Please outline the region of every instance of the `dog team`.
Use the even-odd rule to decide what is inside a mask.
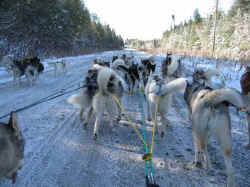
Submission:
[[[18,85],[20,85],[22,76],[25,76],[30,86],[33,86],[38,79],[40,74],[44,71],[44,65],[42,64],[40,59],[36,56],[19,60],[14,59],[14,57],[8,55],[1,57],[0,63],[0,67],[2,66],[8,73],[13,75],[13,83],[16,84],[18,79]],[[60,72],[65,73],[66,71],[66,61],[64,60],[58,60],[60,61],[54,61],[48,62],[49,66],[53,67],[55,76]]]
[[[146,100],[148,121],[154,120],[154,116],[156,101],[156,97],[159,97],[158,107],[158,111],[161,121],[161,126],[157,125],[156,131],[160,136],[164,136],[167,127],[169,123],[167,117],[168,112],[171,106],[173,95],[178,92],[183,94],[183,98],[187,103],[192,124],[192,133],[194,144],[195,157],[194,166],[201,167],[204,158],[206,170],[211,167],[207,146],[210,135],[215,137],[219,145],[225,161],[227,177],[227,185],[231,187],[235,186],[233,169],[232,164],[232,146],[231,123],[229,112],[229,105],[239,110],[246,112],[249,140],[247,147],[250,150],[250,116],[248,111],[250,111],[250,96],[248,95],[250,91],[250,68],[246,68],[246,72],[242,76],[240,81],[242,90],[242,93],[232,88],[223,88],[213,89],[211,86],[211,80],[213,76],[222,76],[217,70],[213,69],[204,70],[197,68],[193,73],[191,81],[183,76],[184,66],[181,62],[182,56],[172,54],[168,53],[161,64],[161,73],[156,75],[156,62],[155,55],[143,60],[139,64],[134,62],[134,56],[128,56],[124,54],[121,56],[113,56],[112,62],[99,59],[95,59],[91,67],[87,72],[83,81],[83,87],[79,94],[73,95],[67,99],[68,103],[72,104],[80,109],[80,119],[85,127],[89,126],[91,116],[95,115],[93,138],[97,140],[99,126],[102,125],[104,113],[107,113],[109,118],[111,127],[121,119],[122,115],[121,105],[123,96],[127,90],[131,94],[139,87],[139,91],[143,90]],[[23,163],[24,141],[21,133],[18,128],[18,121],[15,113],[11,113],[9,123],[0,125],[0,147],[5,150],[0,152],[0,177],[6,177],[16,181],[17,170],[21,168]],[[4,60],[9,62],[4,64],[7,71],[13,71],[14,80],[21,75],[30,76],[37,76],[39,72],[43,71],[43,67],[37,57],[25,60],[19,63],[6,56]],[[55,76],[57,67],[63,69],[63,64],[57,66],[55,62],[50,65],[55,66]],[[8,162],[2,162],[5,158],[7,153],[9,158]]]

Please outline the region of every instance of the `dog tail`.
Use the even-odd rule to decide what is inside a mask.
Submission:
[[[125,64],[124,60],[121,59],[117,59],[113,62],[111,67],[114,69],[115,69],[120,65],[125,65]]]
[[[222,89],[217,89],[210,92],[206,94],[205,98],[204,98],[207,104],[208,103],[210,105],[217,105],[223,102],[226,102],[238,108],[243,108],[244,106],[243,98],[242,97],[241,93],[236,90],[229,88],[220,88]]]
[[[183,78],[180,78],[176,79],[162,86],[161,91],[160,89],[160,93],[159,91],[159,87],[157,85],[156,89],[158,90],[154,90],[151,92],[156,93],[158,92],[160,95],[172,94],[177,92],[182,93],[184,93],[185,90],[187,85],[188,84],[187,79]]]
[[[82,102],[83,99],[81,95],[75,94],[71,96],[67,99],[67,101],[68,103],[73,105],[78,108],[82,108],[82,106],[83,100]]]
[[[100,92],[104,93],[108,93],[108,87],[109,81],[116,78],[116,74],[115,73],[112,69],[104,67],[105,68],[102,68],[98,74],[97,81]]]

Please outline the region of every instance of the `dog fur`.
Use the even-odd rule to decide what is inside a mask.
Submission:
[[[250,91],[250,67],[248,66],[245,71],[243,75],[241,76],[240,83],[243,97],[246,98],[244,103],[247,103],[249,105],[248,103],[250,103],[250,93],[249,95]],[[248,143],[246,147],[246,148],[250,150],[250,117],[249,113],[250,112],[246,113],[246,122],[248,129]],[[250,111],[250,107],[248,106],[247,105],[248,111]]]
[[[118,113],[119,117],[121,113],[120,107],[119,109],[118,105],[115,100],[111,95],[111,94],[115,95],[118,99],[121,104],[121,99],[123,95],[123,87],[122,82],[120,78],[116,73],[116,72],[109,68],[102,68],[98,74],[97,83],[98,81],[98,91],[94,97],[93,100],[93,109],[96,116],[96,119],[94,127],[94,139],[96,139],[98,135],[98,130],[99,124],[102,120],[102,117],[105,111],[107,111],[109,115],[111,126],[113,126],[113,121],[112,117],[116,114]]]
[[[238,108],[245,107],[240,93],[233,89],[225,88],[216,89],[214,90],[207,86],[206,86],[210,80],[211,77],[206,76],[209,75],[202,70],[195,70],[193,77],[193,84],[187,84],[185,91],[184,98],[189,106],[190,107],[190,111],[192,123],[192,133],[194,142],[195,154],[195,160],[194,162],[196,166],[201,165],[202,157],[201,153],[203,152],[206,165],[207,169],[211,167],[210,159],[209,158],[207,148],[208,141],[210,134],[215,136],[223,154],[226,166],[227,178],[227,185],[230,187],[234,186],[233,172],[232,161],[232,146],[231,123],[228,109],[228,105],[235,106]]]
[[[168,113],[168,111],[172,104],[172,98],[173,94],[179,92],[179,93],[183,93],[187,83],[186,79],[182,78],[179,78],[175,80],[168,82],[168,80],[164,79],[163,79],[158,75],[153,75],[155,76],[150,76],[148,83],[146,86],[145,90],[145,94],[147,99],[148,120],[151,121],[152,119],[155,120],[154,118],[156,99],[157,95],[159,98],[158,107],[158,111],[161,118],[161,122],[162,124],[160,129],[157,124],[156,133],[160,132],[161,137],[163,137],[165,133],[165,128],[168,124],[168,120],[167,120],[166,116]]]
[[[168,81],[171,81],[182,76],[182,71],[183,73],[181,62],[181,56],[177,55],[174,55],[170,53],[167,53],[166,56],[165,60],[163,61],[161,65],[162,75],[163,78],[167,78],[171,80]]]
[[[27,79],[31,87],[39,77],[39,75],[42,71],[43,73],[44,67],[42,63],[41,63],[39,58],[38,57],[34,57],[32,58],[26,58],[22,60],[13,60],[9,59],[9,60],[5,62],[8,62],[12,72],[13,72],[13,83],[16,84],[16,80],[18,79],[18,82],[20,86],[20,84],[21,78],[24,74]]]
[[[8,124],[2,123],[0,121],[0,178],[5,177],[12,179],[12,182],[15,183],[17,175],[17,170],[22,168],[24,161],[24,140],[20,130],[19,129],[18,125],[19,126],[17,118],[17,114],[12,112],[10,115],[9,123]]]
[[[185,79],[179,79],[176,81],[174,81],[177,77],[174,76],[175,72],[178,71],[179,66],[179,62],[176,60],[172,61],[170,57],[168,55],[166,59],[163,63],[162,68],[162,75],[155,75],[153,76],[151,72],[151,74],[145,88],[145,93],[147,100],[147,102],[148,120],[151,121],[154,116],[156,100],[157,94],[159,97],[158,112],[159,112],[161,119],[162,127],[160,130],[158,126],[157,127],[156,132],[160,131],[161,136],[164,136],[165,130],[166,125],[167,127],[168,122],[166,116],[170,107],[171,107],[172,103],[172,97],[174,93],[179,92],[184,92],[184,88],[186,87],[186,83]]]
[[[104,112],[108,112],[111,122],[111,126],[113,126],[113,117],[118,114],[117,120],[121,120],[121,111],[118,105],[114,99],[110,94],[114,94],[118,99],[120,103],[122,98],[123,94],[124,87],[121,79],[117,73],[110,68],[104,67],[97,65],[91,68],[88,72],[86,76],[84,85],[86,85],[82,90],[81,94],[74,95],[70,97],[67,101],[77,107],[81,108],[80,115],[81,120],[83,113],[87,108],[87,116],[84,122],[85,128],[88,124],[92,113],[94,113],[96,117],[94,128],[94,132],[93,136],[97,140],[99,123],[102,121],[102,117]]]
[[[93,104],[93,98],[96,93],[97,93],[98,87],[97,79],[98,73],[103,67],[99,65],[95,64],[88,70],[88,71],[83,82],[83,87],[80,92],[80,94],[75,94],[68,98],[67,101],[69,103],[80,109],[80,120],[83,120],[83,114],[86,110],[87,112],[87,116],[84,122],[83,121],[84,126],[87,126],[89,122],[89,120],[93,111],[92,102]]]

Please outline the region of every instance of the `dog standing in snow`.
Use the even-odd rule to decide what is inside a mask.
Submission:
[[[147,102],[148,120],[151,121],[154,115],[155,111],[156,97],[159,96],[158,111],[161,118],[162,127],[160,130],[158,126],[157,125],[156,132],[160,131],[161,136],[164,136],[165,129],[165,125],[166,127],[168,123],[166,116],[170,107],[171,107],[172,101],[172,95],[177,92],[183,92],[184,94],[184,90],[186,86],[186,79],[181,78],[179,80],[175,75],[178,70],[179,66],[179,62],[177,57],[170,57],[168,54],[166,58],[163,62],[162,65],[162,76],[158,75],[150,75],[147,84],[145,88],[145,93],[147,100]],[[175,81],[173,80],[178,79]]]
[[[242,76],[240,81],[242,92],[243,98],[246,98],[246,102],[244,102],[248,105],[250,104],[248,104],[250,101],[250,94],[249,96],[250,90],[250,67],[247,67],[246,70]],[[246,148],[250,150],[250,117],[249,112],[247,113],[246,114],[246,118],[248,130],[248,140],[249,140],[247,145]],[[250,112],[250,107],[250,106],[247,107]]]
[[[220,146],[225,162],[226,166],[227,178],[227,184],[229,187],[233,187],[234,185],[232,161],[232,146],[231,123],[228,106],[235,106],[238,108],[244,107],[243,101],[240,93],[234,89],[224,88],[216,89],[214,90],[208,86],[209,83],[212,76],[217,74],[217,71],[209,71],[209,73],[199,69],[194,72],[193,77],[193,83],[187,85],[185,91],[184,98],[189,106],[190,107],[190,111],[192,123],[192,133],[194,142],[195,156],[195,160],[194,162],[196,166],[201,166],[202,160],[202,153],[204,153],[204,157],[205,163],[207,169],[211,167],[211,165],[208,153],[207,147],[209,136],[214,135],[217,141]]]
[[[59,72],[66,73],[66,61],[64,60],[60,60],[58,61],[48,62],[48,66],[49,65],[53,67],[55,76],[57,76],[57,75]]]
[[[117,73],[110,68],[105,67],[98,65],[94,65],[88,72],[85,80],[84,87],[81,94],[71,96],[67,101],[75,106],[81,108],[80,115],[81,119],[85,108],[88,110],[87,116],[84,122],[84,124],[86,127],[93,112],[96,118],[94,128],[94,139],[97,139],[98,133],[98,128],[102,120],[104,112],[108,113],[110,120],[111,126],[113,126],[113,117],[118,114],[118,121],[121,117],[121,111],[116,101],[112,95],[114,95],[118,99],[120,103],[123,95],[124,86],[123,86],[121,78],[117,74]]]
[[[6,67],[10,67],[10,69],[13,73],[13,81],[15,85],[17,78],[20,85],[21,78],[24,74],[25,76],[29,82],[30,85],[32,86],[39,77],[39,74],[43,72],[44,68],[43,64],[41,63],[39,58],[38,57],[26,58],[22,60],[13,60],[7,56],[3,58]]]

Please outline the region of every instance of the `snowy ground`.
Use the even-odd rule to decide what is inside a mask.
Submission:
[[[79,110],[66,102],[67,97],[79,91],[71,93],[22,111],[18,113],[21,129],[26,140],[25,151],[25,166],[19,171],[18,182],[14,185],[8,180],[4,179],[0,181],[0,187],[17,186],[22,187],[145,187],[144,162],[141,158],[144,153],[143,145],[130,126],[126,126],[123,119],[115,129],[109,128],[109,123],[107,119],[102,126],[106,127],[100,130],[100,135],[97,141],[93,141],[92,136],[93,129],[91,124],[88,129],[84,129],[79,118]],[[215,141],[211,139],[209,148],[213,169],[208,171],[189,167],[189,163],[194,159],[193,143],[191,133],[191,124],[189,120],[187,108],[182,95],[178,94],[174,99],[173,106],[169,113],[170,126],[164,138],[156,137],[153,159],[156,181],[161,187],[174,186],[205,186],[218,187],[225,186],[226,180],[224,160]],[[110,60],[114,54],[123,53],[133,53],[137,58],[149,56],[148,54],[136,51],[116,51],[66,58],[68,72],[55,77],[53,70],[45,64],[53,59],[44,59],[45,71],[33,87],[28,87],[24,79],[21,86],[13,86],[11,77],[0,68],[0,117],[13,110],[21,108],[59,91],[74,89],[78,87],[83,79],[94,58],[98,56]],[[250,186],[250,151],[245,150],[244,146],[247,142],[247,130],[245,124],[245,118],[243,114],[237,115],[235,109],[231,109],[233,144],[233,165],[238,186],[243,187]],[[126,94],[123,99],[123,106],[133,120],[141,127],[140,98],[139,94],[131,95]],[[219,68],[226,77],[226,87],[233,87],[240,90],[239,79],[243,71],[227,62],[228,66],[222,65]],[[194,58],[183,60],[187,70],[185,75],[192,71],[194,64],[204,67],[215,66],[215,62],[210,60]],[[147,131],[148,139],[151,139],[152,123],[147,122]],[[164,55],[157,55],[158,69]],[[0,121],[8,122],[7,116]],[[215,78],[214,83],[221,82]]]

